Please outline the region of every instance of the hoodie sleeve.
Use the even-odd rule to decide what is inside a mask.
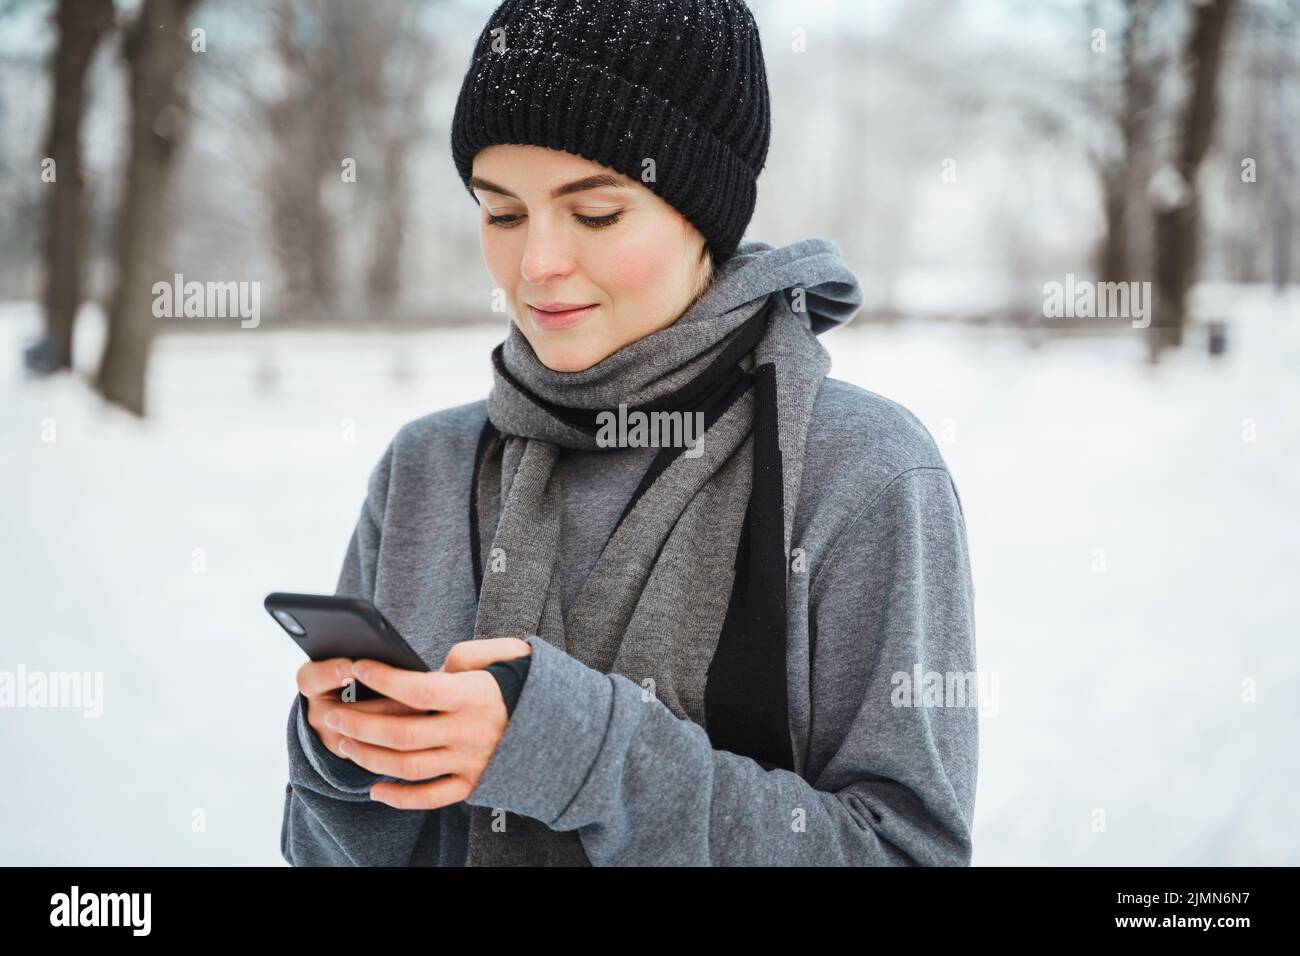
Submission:
[[[375,774],[328,750],[306,719],[306,699],[298,692],[292,702],[288,722],[289,775],[286,788],[281,835],[281,855],[291,865],[436,865],[437,810],[420,811],[400,810],[370,799],[369,788],[375,781],[396,779]],[[383,501],[382,484],[387,477],[388,453],[371,475],[370,490],[346,552],[335,593],[373,599],[380,530],[372,502]]]
[[[766,769],[750,758],[712,748],[704,727],[679,718],[627,677],[595,671],[537,636],[528,636],[534,658],[515,711],[484,773],[465,802],[530,816],[559,831],[576,830],[593,865],[969,865],[978,744],[975,707],[929,706],[902,700],[898,688],[918,670],[974,676],[973,593],[961,506],[946,468],[926,467],[900,473],[840,534],[814,573],[810,621],[817,638],[812,707],[815,725],[810,760],[818,768],[814,783],[786,769]]]

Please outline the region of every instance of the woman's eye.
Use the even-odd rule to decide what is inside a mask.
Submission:
[[[612,225],[618,221],[622,214],[622,211],[599,217],[591,217],[575,214],[576,218],[585,224],[594,228],[603,228]]]
[[[615,213],[598,217],[592,217],[575,214],[575,218],[584,224],[592,228],[604,228],[614,224],[621,218],[622,210]],[[498,226],[502,228],[513,228],[523,217],[517,214],[494,215],[489,214],[486,221],[490,225]]]

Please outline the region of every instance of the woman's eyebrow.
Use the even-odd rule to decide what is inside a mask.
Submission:
[[[617,176],[606,174],[598,174],[567,183],[554,188],[551,192],[551,198],[559,198],[565,195],[587,190],[606,187],[626,188],[625,182]],[[472,176],[469,180],[470,188],[476,188],[518,199],[518,196],[506,188],[476,176]]]

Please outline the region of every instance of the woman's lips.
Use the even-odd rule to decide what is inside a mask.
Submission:
[[[577,324],[590,315],[598,306],[594,304],[585,307],[555,312],[551,312],[540,310],[531,305],[527,306],[534,324],[543,330],[550,331],[565,329]]]

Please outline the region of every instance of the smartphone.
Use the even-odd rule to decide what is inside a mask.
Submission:
[[[395,667],[419,671],[432,670],[408,644],[370,601],[356,597],[273,592],[264,599],[264,607],[313,662],[338,657],[377,660]],[[356,680],[356,700],[377,699],[380,694]]]

